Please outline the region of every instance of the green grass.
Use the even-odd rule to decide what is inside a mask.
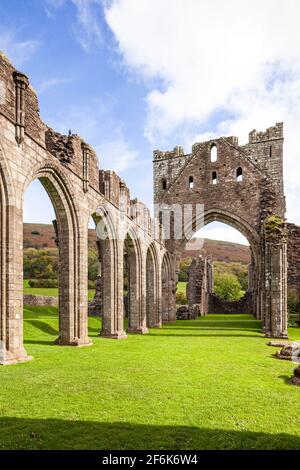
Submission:
[[[184,294],[185,296],[186,294],[186,290],[187,282],[178,282],[177,285],[177,290],[178,294],[179,292]]]
[[[13,449],[63,449],[67,448],[122,449],[300,449],[300,389],[287,383],[295,365],[287,361],[280,361],[272,356],[277,349],[266,346],[267,341],[260,333],[258,321],[247,315],[212,315],[198,320],[167,325],[144,336],[130,335],[127,340],[118,341],[99,338],[100,321],[96,318],[88,319],[93,346],[84,348],[61,347],[52,344],[58,334],[58,322],[55,308],[27,308],[25,312],[25,345],[28,353],[34,356],[34,361],[0,368],[0,448]],[[290,331],[292,339],[300,339],[300,329]]]
[[[58,297],[58,288],[33,288],[29,286],[29,280],[27,279],[23,281],[23,290],[24,294],[39,295],[45,296]],[[93,290],[89,290],[88,293],[88,300],[93,299],[95,291]]]

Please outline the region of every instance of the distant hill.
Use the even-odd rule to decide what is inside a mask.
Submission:
[[[204,245],[201,239],[192,239],[187,245],[183,255],[185,257],[194,257],[200,254],[204,254],[212,257],[213,260],[220,261],[235,262],[235,261],[249,264],[251,259],[250,249],[247,246],[235,243],[205,239],[204,240]],[[29,224],[25,223],[23,227],[24,248],[30,248],[30,247],[39,249],[44,248],[55,248],[55,233],[52,225],[40,224]],[[95,230],[89,228],[89,247],[91,248],[95,247],[96,237]]]
[[[187,258],[190,257],[194,257],[203,254],[207,256],[211,256],[212,260],[216,261],[233,262],[241,262],[247,264],[251,263],[251,252],[248,246],[235,243],[216,240],[205,239],[203,240],[195,238],[188,242],[185,250],[183,253],[183,257]]]
[[[29,248],[34,248],[38,249],[45,248],[56,248],[55,239],[55,232],[53,226],[49,224],[34,224],[24,223],[23,226],[23,241],[24,249]],[[95,246],[96,239],[96,235],[95,230],[89,228],[89,247]]]

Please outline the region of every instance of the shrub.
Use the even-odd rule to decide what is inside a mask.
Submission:
[[[91,290],[95,289],[95,281],[89,280],[88,281],[88,289]]]
[[[181,282],[187,282],[188,280],[188,276],[187,272],[183,271],[180,271],[178,277],[178,281]]]
[[[58,288],[58,280],[56,279],[44,279],[40,278],[42,279],[33,279],[29,280],[29,283],[28,283],[31,288]]]
[[[187,300],[186,295],[182,292],[177,292],[176,295],[176,303],[180,305],[185,305],[187,304]]]
[[[222,275],[215,275],[214,280],[214,290],[217,295],[221,298],[225,300],[232,301],[238,300],[246,293],[242,289],[241,285],[238,279],[235,275],[224,272]]]

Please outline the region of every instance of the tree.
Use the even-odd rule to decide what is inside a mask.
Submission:
[[[180,261],[180,269],[178,277],[178,281],[181,282],[187,282],[188,280],[188,270],[191,263],[191,258],[185,258]]]
[[[232,274],[226,272],[222,274],[216,274],[214,277],[214,290],[217,295],[221,298],[225,300],[231,301],[238,300],[245,294],[240,283],[236,276]]]

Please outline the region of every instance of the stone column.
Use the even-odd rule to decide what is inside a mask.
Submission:
[[[265,222],[265,326],[265,332],[267,337],[282,338],[287,338],[287,253],[286,230],[285,223],[279,217],[271,216]]]
[[[76,260],[77,268],[76,284],[75,288],[77,301],[74,326],[74,341],[77,346],[89,345],[93,344],[88,336],[88,218],[81,217],[79,221],[79,236],[77,242],[78,255]]]
[[[56,341],[56,344],[61,345],[81,346],[90,345],[91,341],[88,337],[88,283],[87,279],[88,275],[88,232],[86,219],[84,216],[80,219],[78,228],[74,226],[68,227],[67,219],[61,214],[62,219],[58,221],[57,225],[58,233],[59,259],[59,336]],[[74,238],[76,242],[74,245]]]
[[[142,249],[141,260],[141,287],[140,285],[141,291],[141,321],[140,319],[141,326],[145,332],[146,333],[148,332],[147,321],[147,289],[146,268],[146,249],[144,248]]]
[[[129,274],[128,279],[128,299],[129,307],[128,322],[129,320],[128,328],[128,332],[131,333],[144,334],[148,333],[148,329],[146,325],[146,320],[143,309],[143,290],[142,261],[137,253],[133,248],[129,249],[127,254],[128,258],[128,270]]]
[[[99,335],[105,338],[120,339],[126,338],[127,336],[124,330],[123,292],[123,243],[119,240],[111,240],[107,239],[100,241],[101,262],[103,285],[103,304],[102,329]]]
[[[177,283],[175,279],[178,279],[178,272],[176,275],[175,271],[175,267],[171,259],[170,272],[170,277],[168,286],[169,292],[169,310],[168,321],[173,323],[176,322],[176,310],[177,312],[176,303],[176,299]]]
[[[1,193],[2,189],[0,186],[0,214],[1,218],[0,223],[0,256],[1,266],[0,270],[1,276],[0,280],[1,284],[0,292],[1,296],[0,301],[0,364],[12,364],[26,361],[33,358],[28,356],[23,345],[23,243],[23,221],[22,210],[13,206],[5,206]]]

